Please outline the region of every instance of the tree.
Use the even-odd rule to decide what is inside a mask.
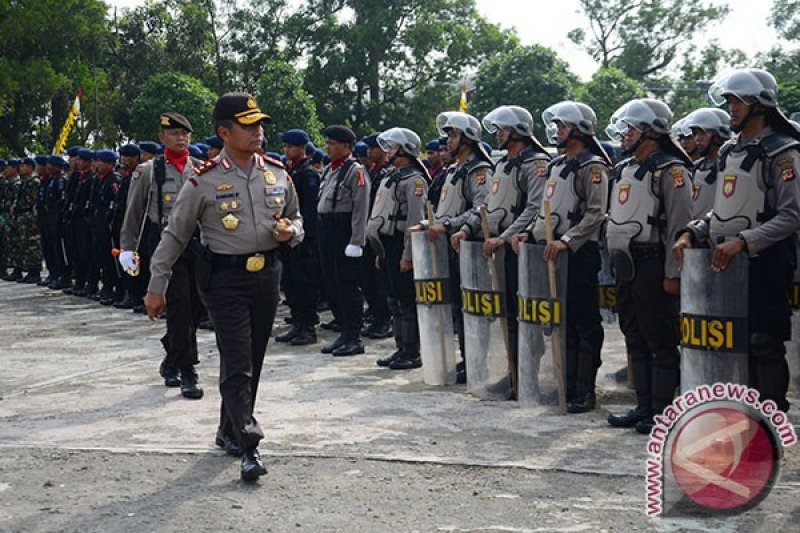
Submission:
[[[214,131],[211,115],[214,104],[217,98],[216,94],[203,85],[200,80],[183,74],[170,73],[155,75],[144,82],[140,88],[139,95],[130,104],[132,121],[130,132],[133,138],[140,140],[155,138],[159,122],[158,117],[162,112],[174,111],[186,116],[193,126],[195,139],[210,135]]]
[[[577,88],[575,92],[576,99],[592,107],[597,117],[597,126],[596,131],[601,132],[609,122],[611,116],[621,105],[632,99],[646,97],[646,92],[641,83],[629,77],[619,69],[611,67],[600,69],[594,73],[591,80]]]
[[[774,0],[773,6],[773,10],[770,21],[773,26],[780,31],[783,38],[792,41],[800,40],[800,0]]]
[[[573,29],[568,35],[571,40],[582,47],[604,67],[616,66],[633,78],[640,79],[657,74],[669,66],[679,57],[696,33],[711,23],[720,21],[730,11],[726,5],[715,5],[688,0],[580,0],[581,11],[588,19],[590,35],[582,28]]]
[[[293,128],[299,128],[307,131],[315,144],[321,145],[323,139],[320,132],[322,126],[317,116],[314,101],[302,86],[302,76],[288,63],[284,61],[273,60],[265,62],[263,75],[259,78],[256,94],[261,109],[272,117],[272,123],[264,127],[266,139],[272,148],[276,149],[281,145],[278,133]]]
[[[578,84],[578,78],[570,71],[566,62],[559,58],[555,52],[539,45],[521,46],[509,51],[498,54],[479,68],[476,79],[476,95],[470,106],[470,113],[480,118],[500,105],[517,105],[525,108],[533,114],[536,134],[541,140],[545,138],[540,115],[549,105],[571,98]]]

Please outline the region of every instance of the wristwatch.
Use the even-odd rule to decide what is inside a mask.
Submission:
[[[450,232],[452,227],[452,222],[448,219],[442,222],[442,224],[443,226],[447,232]]]

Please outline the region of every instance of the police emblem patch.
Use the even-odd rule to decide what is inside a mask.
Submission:
[[[479,173],[481,174],[477,174],[476,179],[478,185],[482,185],[486,183],[486,174],[484,173]]]
[[[277,183],[277,179],[273,172],[269,170],[268,170],[264,172],[264,176],[265,184],[268,185],[274,185]]]
[[[630,195],[630,191],[631,185],[629,184],[623,184],[619,186],[618,199],[619,205],[624,205],[629,199]]]
[[[602,172],[599,170],[593,170],[591,173],[591,182],[594,184],[600,184],[602,181]]]
[[[544,161],[537,161],[536,166],[536,173],[537,177],[546,177],[548,174],[548,166],[546,162]]]
[[[556,181],[554,180],[548,180],[546,187],[545,194],[545,196],[548,200],[552,198],[555,192],[556,185]]]
[[[415,182],[414,187],[415,185],[414,192],[415,196],[420,197],[422,196],[424,192],[424,188],[425,184],[423,180],[419,179],[418,178]]]
[[[791,181],[796,177],[796,173],[794,169],[794,167],[786,167],[788,168],[784,168],[781,172],[781,177],[782,181]]]
[[[670,173],[673,179],[674,188],[680,188],[684,186],[685,182],[684,174],[683,170],[675,168]]]
[[[722,193],[725,198],[730,198],[735,192],[736,186],[737,176],[733,175],[728,175],[724,177]]]

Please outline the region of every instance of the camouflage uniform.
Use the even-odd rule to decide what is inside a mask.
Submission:
[[[22,179],[19,185],[18,194],[13,211],[12,226],[13,239],[11,249],[12,267],[29,272],[40,272],[42,265],[42,252],[40,230],[37,223],[36,210],[37,194],[39,186],[39,181],[34,175]]]
[[[16,196],[18,188],[16,179],[10,179],[4,176],[2,179],[2,186],[0,186],[0,268],[3,275],[7,269],[12,266],[10,254],[10,239],[12,234],[12,230],[10,216],[10,210],[13,206]]]

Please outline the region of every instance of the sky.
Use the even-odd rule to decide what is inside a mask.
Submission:
[[[579,13],[579,0],[476,0],[478,10],[489,20],[505,28],[515,28],[523,44],[540,44],[556,50],[570,65],[572,70],[583,79],[589,79],[598,66],[592,58],[573,44],[567,37],[568,31],[585,24],[585,17]],[[694,40],[695,46],[702,46],[705,41],[717,39],[723,48],[741,48],[750,55],[767,50],[778,41],[767,21],[773,2],[772,0],[711,0],[715,4],[727,3],[731,10],[730,14],[721,22],[711,26]],[[143,4],[145,0],[106,0],[114,7],[131,7]]]

